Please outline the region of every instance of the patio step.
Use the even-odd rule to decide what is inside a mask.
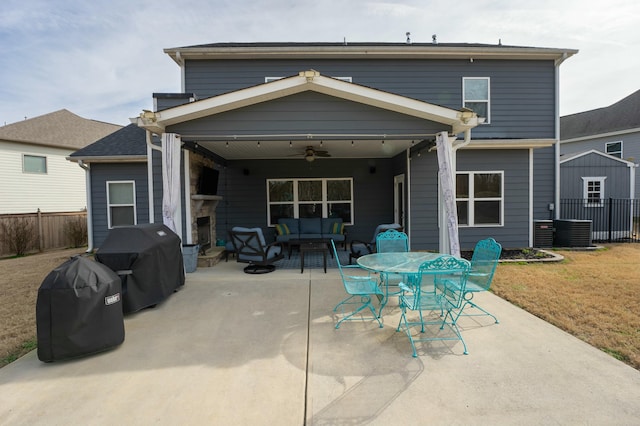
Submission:
[[[218,263],[224,257],[225,251],[225,247],[214,246],[207,250],[204,255],[200,254],[198,257],[197,266],[202,268],[206,268],[211,267]]]

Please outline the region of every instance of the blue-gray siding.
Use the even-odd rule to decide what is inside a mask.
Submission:
[[[91,183],[93,218],[93,227],[94,248],[99,248],[106,237],[108,233],[107,204],[106,181],[118,181],[131,180],[135,181],[137,223],[141,224],[149,222],[147,178],[147,163],[93,163],[91,166]]]
[[[573,142],[561,142],[561,154],[568,154],[588,151],[594,149],[602,152],[606,152],[606,143],[611,142],[622,141],[623,145],[623,159],[636,163],[640,163],[640,131],[628,133],[614,134],[605,137],[601,137]],[[635,198],[640,200],[640,171],[636,167],[635,186]],[[625,198],[629,196],[627,194]]]
[[[271,242],[274,238],[274,230],[267,227],[267,206],[266,179],[283,178],[352,177],[354,192],[354,225],[347,227],[349,241],[356,239],[370,240],[374,229],[378,223],[388,223],[393,221],[393,186],[394,162],[389,159],[316,160],[312,164],[298,159],[293,160],[247,161],[233,161],[220,171],[219,186],[219,193],[223,198],[216,211],[216,237],[227,239],[228,231],[234,226],[262,227],[265,231],[266,237]],[[375,166],[375,173],[371,173],[371,166]]]
[[[562,163],[560,167],[561,171],[561,184],[560,197],[563,199],[580,199],[584,198],[584,182],[583,177],[606,177],[604,184],[604,198],[629,198],[630,190],[630,175],[629,168],[623,163],[612,158],[607,158],[601,155],[590,153]]]
[[[529,218],[529,150],[460,150],[457,155],[457,171],[504,171],[504,226],[460,227],[459,232],[461,249],[472,249],[478,240],[492,236],[506,248],[525,247],[529,246],[528,236]],[[434,152],[424,153],[419,157],[413,157],[411,161],[411,249],[437,249],[439,240],[438,231],[437,178],[437,156]]]
[[[303,70],[314,69],[327,76],[352,77],[354,83],[456,109],[462,107],[462,77],[489,77],[491,82],[491,124],[481,126],[474,131],[474,138],[553,138],[555,134],[555,67],[553,61],[516,61],[480,60],[472,62],[461,60],[426,60],[404,59],[386,60],[368,59],[346,60],[301,60],[254,60],[250,62],[239,60],[209,60],[187,61],[185,69],[186,91],[195,94],[201,99],[264,83],[266,77],[282,77],[294,75]]]

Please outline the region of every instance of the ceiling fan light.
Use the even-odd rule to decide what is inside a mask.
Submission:
[[[304,157],[307,162],[313,162],[315,158],[314,155],[307,155]]]

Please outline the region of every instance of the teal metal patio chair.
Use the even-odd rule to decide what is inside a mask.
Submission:
[[[413,357],[417,357],[416,342],[455,340],[459,340],[463,343],[464,354],[468,354],[467,348],[456,322],[455,310],[459,309],[464,299],[464,292],[467,275],[471,264],[466,260],[447,255],[443,255],[433,260],[422,263],[416,276],[407,283],[399,283],[402,292],[399,298],[399,305],[401,309],[401,317],[396,331],[404,330],[411,344]],[[412,311],[418,311],[418,321],[410,321],[407,315]],[[435,280],[435,285],[432,285],[434,277],[440,274],[448,275],[448,280]],[[457,285],[456,288],[446,285],[455,281]],[[437,316],[437,319],[427,319],[426,315]],[[427,330],[428,325],[437,325],[436,330],[433,326]],[[415,328],[419,328],[419,333],[415,333]]]
[[[408,238],[407,234],[392,228],[377,234],[376,239],[376,252],[378,253],[409,252]],[[388,300],[389,296],[401,293],[399,283],[411,279],[411,275],[406,275],[390,273],[380,273],[381,283],[385,290],[385,297],[382,302],[380,308],[379,315],[381,315],[382,310]]]
[[[471,269],[468,277],[466,281],[466,287],[464,291],[464,300],[462,305],[456,315],[456,321],[461,316],[481,316],[486,315],[491,316],[497,324],[499,321],[495,316],[476,304],[472,301],[474,294],[479,292],[488,291],[490,287],[501,254],[502,246],[492,238],[489,238],[478,241],[474,249],[471,261]],[[463,312],[467,307],[479,309],[483,313],[468,313],[469,310],[463,314]],[[455,287],[457,283],[455,280],[448,284]]]
[[[382,296],[383,292],[379,286],[377,278],[358,266],[354,265],[341,265],[335,245],[331,239],[331,245],[343,284],[348,297],[337,304],[333,310],[335,312],[341,310],[342,316],[337,322],[335,326],[336,330],[345,321],[356,321],[376,320],[382,329],[383,325],[372,304],[372,296]],[[355,271],[357,270],[367,275],[354,275],[346,274],[344,270]],[[371,311],[372,317],[357,315],[367,310]],[[346,312],[345,310],[348,306],[354,307]]]
[[[379,233],[384,232],[390,229],[394,229],[400,231],[404,230],[401,225],[396,223],[392,223],[390,224],[381,224],[377,226],[375,230],[372,238],[370,242],[368,242],[357,240],[352,240],[350,244],[349,264],[351,264],[352,260],[364,255],[374,253],[376,249],[376,239]]]

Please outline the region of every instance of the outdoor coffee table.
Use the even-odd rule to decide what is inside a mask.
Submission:
[[[316,240],[314,241],[298,241],[300,257],[300,261],[301,273],[304,273],[304,268],[305,254],[309,252],[318,252],[322,253],[323,259],[324,272],[326,273],[327,267],[327,255],[329,252],[329,246],[327,240]]]

